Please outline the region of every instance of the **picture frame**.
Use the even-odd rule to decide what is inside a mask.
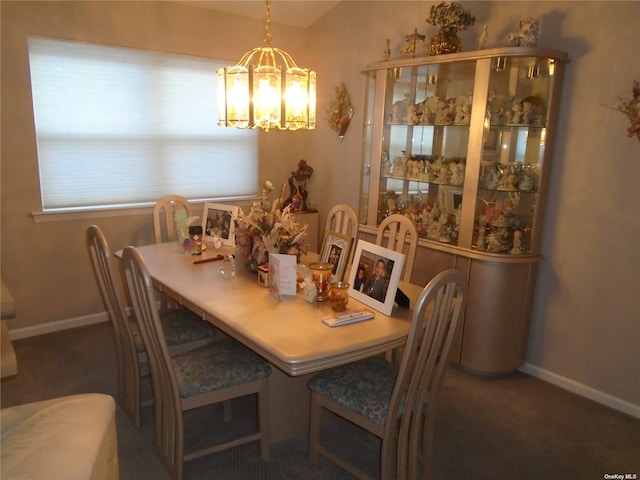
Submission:
[[[499,154],[501,145],[502,136],[501,129],[497,128],[490,128],[486,131],[483,143],[483,158],[497,158]]]
[[[405,259],[404,254],[362,240],[358,240],[355,251],[353,263],[349,276],[349,296],[386,315],[390,315],[394,305],[397,289]],[[383,266],[380,278],[376,278],[376,270],[381,261]]]
[[[332,272],[339,280],[342,280],[349,260],[353,241],[352,237],[333,231],[328,230],[325,234],[321,251],[320,261],[333,264],[334,268]]]
[[[235,219],[238,213],[238,206],[227,205],[214,203],[205,203],[202,219],[202,225],[205,242],[210,243],[214,241],[211,232],[214,228],[219,230],[219,237],[223,245],[231,246],[235,246]]]
[[[450,214],[452,214],[461,206],[463,198],[463,187],[458,187],[446,186],[440,185],[440,204],[445,207],[447,212]]]

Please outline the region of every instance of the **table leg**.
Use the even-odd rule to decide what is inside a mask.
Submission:
[[[306,383],[314,374],[292,377],[284,373],[272,365],[272,373],[270,377],[269,394],[271,430],[271,444],[289,439],[302,434],[308,434],[309,426],[309,415],[310,393]]]

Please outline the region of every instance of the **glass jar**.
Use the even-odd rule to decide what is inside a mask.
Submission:
[[[329,298],[330,284],[330,277],[331,277],[334,265],[327,262],[316,262],[310,264],[309,267],[312,273],[312,277],[317,289],[318,294],[315,300],[320,302],[325,301]]]
[[[345,282],[333,282],[330,286],[329,300],[332,310],[336,312],[340,312],[345,311],[349,300],[349,296],[348,291],[349,287],[349,283]]]

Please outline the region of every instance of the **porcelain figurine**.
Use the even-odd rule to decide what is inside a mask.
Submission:
[[[479,49],[484,49],[487,41],[488,39],[488,25],[484,23],[483,27],[482,32],[479,38],[478,45],[479,45]]]
[[[521,230],[516,230],[513,234],[513,244],[512,248],[510,252],[512,254],[523,254],[522,239],[523,234]]]
[[[517,26],[518,30],[509,34],[507,40],[507,46],[514,47],[523,47],[527,46],[529,47],[536,46],[539,29],[539,20],[528,17],[519,22]]]

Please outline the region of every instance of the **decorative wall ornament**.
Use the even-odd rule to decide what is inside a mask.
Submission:
[[[354,112],[351,102],[344,83],[343,83],[338,87],[336,87],[336,97],[330,106],[328,119],[330,128],[338,133],[338,137],[342,139],[346,133],[349,124]]]
[[[622,112],[627,116],[631,124],[627,131],[628,137],[636,136],[640,142],[640,81],[636,79],[632,83],[632,98],[628,99],[623,97],[618,97],[619,104],[615,107],[604,105],[610,108]]]

